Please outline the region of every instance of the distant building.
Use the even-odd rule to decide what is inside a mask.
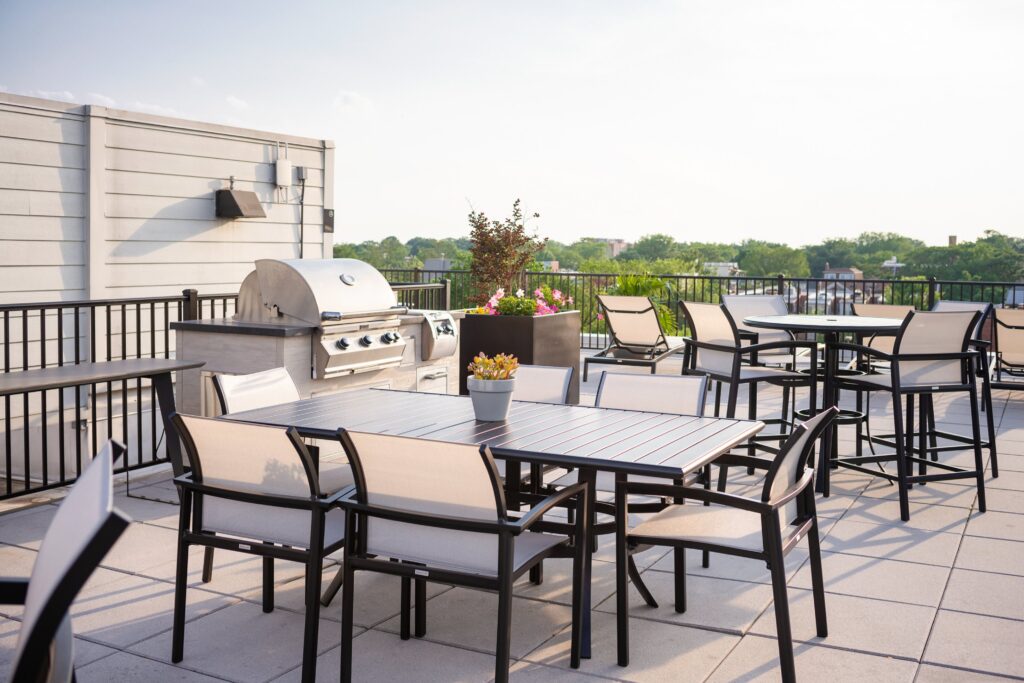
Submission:
[[[719,277],[730,277],[742,275],[744,271],[740,270],[737,262],[706,262],[702,265],[706,273]]]
[[[430,258],[424,259],[423,269],[430,271],[444,271],[451,270],[452,266],[452,262],[451,259],[442,257],[438,258]]]
[[[633,244],[622,239],[616,238],[595,238],[584,238],[595,242],[603,242],[606,246],[606,258],[615,258],[624,251],[633,246]]]
[[[863,272],[859,269],[854,267],[838,268],[833,268],[826,265],[823,274],[824,279],[831,280],[863,280]]]
[[[546,271],[553,272],[559,272],[559,260],[547,260],[545,261],[540,261]]]

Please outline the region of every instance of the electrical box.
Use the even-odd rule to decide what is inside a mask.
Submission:
[[[334,209],[329,209],[325,208],[323,211],[323,232],[328,233],[333,233],[335,229],[334,222],[335,215],[334,214]]]
[[[292,183],[292,163],[287,159],[278,159],[275,165],[276,167],[276,185],[279,187],[291,187]]]

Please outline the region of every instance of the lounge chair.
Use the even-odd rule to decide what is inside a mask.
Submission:
[[[596,354],[584,358],[583,380],[587,381],[589,364],[649,367],[652,374],[656,372],[658,363],[672,355],[683,351],[686,341],[681,337],[666,335],[661,325],[656,304],[649,297],[608,295],[603,294],[596,297],[607,327],[609,340],[608,345]]]

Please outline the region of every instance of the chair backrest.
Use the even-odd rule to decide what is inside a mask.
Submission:
[[[214,376],[214,384],[223,414],[236,413],[299,400],[300,396],[294,382],[285,368],[274,368],[269,370],[243,375],[235,375],[219,374]]]
[[[667,345],[654,302],[649,297],[633,296],[621,296],[601,294],[597,298],[610,334],[615,343],[621,346],[639,348],[650,348]]]
[[[311,495],[320,496],[317,474],[311,457],[295,430],[227,420],[177,414],[172,417],[192,466],[193,480],[211,487],[251,493],[293,497],[309,499]]]
[[[1002,361],[1007,364],[1017,366],[1024,366],[1024,309],[1008,309],[1002,308],[995,311],[996,327],[996,347]]]
[[[876,304],[855,302],[852,305],[853,314],[859,316],[897,319],[903,320],[915,308],[911,305]]]
[[[933,312],[970,311],[976,311],[980,313],[980,317],[972,331],[971,335],[973,339],[982,339],[984,335],[984,326],[988,319],[993,313],[994,307],[991,303],[987,302],[959,301],[955,300],[938,300],[931,309]]]
[[[734,322],[726,308],[716,304],[691,302],[682,302],[681,304],[688,319],[694,339],[699,342],[709,343],[738,348],[740,344],[737,330]],[[704,371],[719,374],[731,374],[736,354],[731,352],[703,349],[697,347],[694,368],[699,371]]]
[[[897,357],[893,369],[894,373],[898,371],[898,378],[901,385],[906,386],[962,384],[966,382],[966,365],[961,359],[913,360],[899,360],[898,355],[962,353],[967,350],[973,331],[981,314],[977,311],[929,312],[912,311],[905,319],[894,344],[894,353]]]
[[[634,374],[603,372],[600,380],[595,401],[595,407],[621,409],[703,416],[707,386],[707,376],[695,376]]]
[[[73,636],[68,612],[75,597],[103,558],[128,526],[130,520],[114,507],[113,461],[126,450],[117,442],[109,441],[78,479],[60,505],[43,539],[29,580],[17,646],[13,659],[10,681],[71,681],[73,668]]]
[[[787,341],[793,338],[789,332],[784,330],[770,330],[748,326],[743,323],[744,318],[757,315],[787,315],[789,310],[784,297],[780,295],[722,295],[721,302],[729,312],[738,330],[758,333],[758,343],[765,343],[777,341]]]
[[[860,303],[852,303],[853,314],[860,316],[896,319],[903,320],[911,312],[915,310],[912,305],[903,305]],[[895,343],[895,335],[873,335],[867,342],[868,346],[888,354],[892,354]]]
[[[834,418],[838,411],[833,407],[819,413],[796,427],[784,443],[779,453],[775,458],[766,475],[762,491],[762,502],[774,502],[799,482],[808,464],[815,444],[824,430]]]
[[[569,389],[573,371],[573,367],[562,367],[527,365],[520,365],[515,374],[515,383],[512,398],[515,400],[559,404],[567,403]]]
[[[378,434],[340,430],[339,435],[353,468],[357,498],[362,504],[414,513],[492,522],[505,518],[506,510],[500,476],[489,450],[484,447]],[[496,534],[453,530],[369,516],[363,538],[366,551],[375,555],[417,561],[427,565],[454,568],[494,574],[497,568],[498,539]]]

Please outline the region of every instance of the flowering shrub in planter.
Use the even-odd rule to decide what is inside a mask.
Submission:
[[[534,290],[532,297],[528,297],[523,289],[518,289],[514,295],[506,295],[504,288],[498,288],[485,304],[475,309],[470,309],[469,313],[488,315],[525,316],[536,316],[547,315],[572,310],[573,298],[564,296],[561,291],[544,284]]]

